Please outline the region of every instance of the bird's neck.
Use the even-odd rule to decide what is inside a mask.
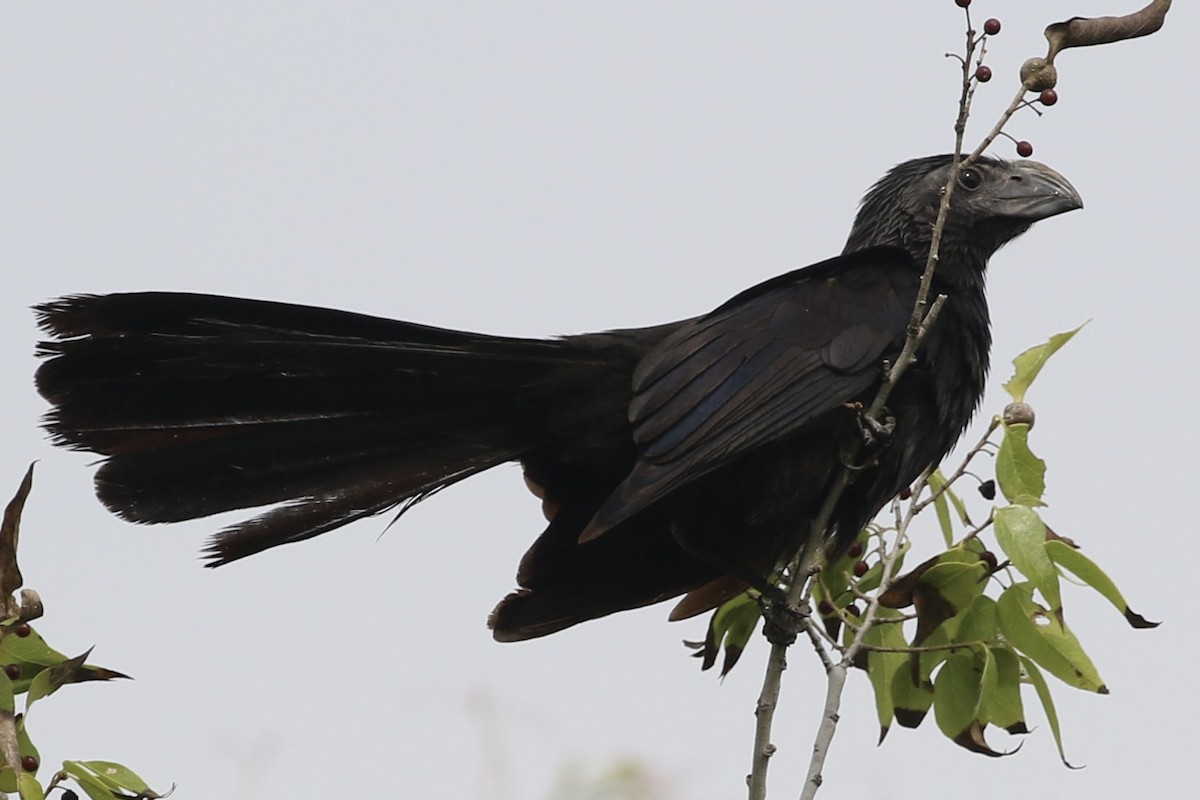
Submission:
[[[936,382],[935,391],[939,394],[938,405],[944,424],[950,424],[952,420],[967,421],[973,416],[982,398],[988,369],[991,343],[990,318],[985,291],[986,259],[943,247],[932,287],[933,295],[944,294],[946,299],[923,347],[924,356],[939,373],[953,378],[952,382]]]

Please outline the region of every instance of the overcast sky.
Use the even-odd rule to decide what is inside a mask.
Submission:
[[[34,328],[28,306],[63,293],[151,289],[199,291],[307,303],[511,335],[548,335],[659,322],[703,312],[757,281],[839,252],[861,192],[894,162],[951,148],[957,71],[943,53],[961,48],[963,19],[953,3],[443,2],[113,2],[4,4],[0,9],[0,260],[0,374],[4,374],[0,495],[10,495],[29,461],[40,462],[22,533],[21,568],[48,606],[39,628],[54,646],[135,675],[136,682],[71,687],[38,706],[28,724],[47,764],[74,757],[122,760],[180,799],[387,796],[541,800],[571,763],[599,771],[619,759],[634,758],[656,779],[655,798],[742,797],[766,646],[758,639],[723,685],[687,657],[680,640],[702,638],[703,620],[668,625],[666,605],[610,617],[531,643],[496,645],[483,624],[543,521],[514,468],[501,468],[437,496],[385,533],[381,518],[215,571],[201,569],[195,553],[221,519],[163,528],[134,527],[109,516],[92,497],[89,457],[51,449],[36,424],[45,407],[32,388]],[[1022,112],[1010,128],[1080,189],[1087,209],[1044,222],[993,259],[990,280],[996,365],[983,417],[999,410],[1010,357],[1055,332],[1093,321],[1050,365],[1028,397],[1040,419],[1031,444],[1049,462],[1047,519],[1109,570],[1136,609],[1164,626],[1135,632],[1095,594],[1068,586],[1066,613],[1113,691],[1107,698],[1056,687],[1069,758],[1087,770],[1063,769],[1033,694],[1025,697],[1033,732],[1015,757],[993,761],[955,748],[933,726],[893,732],[880,748],[868,682],[852,676],[822,797],[1174,797],[1194,761],[1197,536],[1195,519],[1200,278],[1196,262],[1197,14],[1183,3],[1155,37],[1060,56],[1060,102],[1042,117]],[[970,140],[977,141],[1012,95],[1022,59],[1044,52],[1043,25],[1072,16],[1125,12],[1141,1],[975,2],[976,20],[1003,19],[988,60],[997,76],[980,91]],[[776,725],[772,797],[797,796],[824,692],[820,665],[805,649],[794,652]]]

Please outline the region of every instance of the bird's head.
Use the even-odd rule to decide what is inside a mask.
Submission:
[[[959,173],[943,235],[941,259],[981,275],[988,259],[997,249],[1026,231],[1034,222],[1084,206],[1078,192],[1061,174],[1039,162],[1026,160],[1008,161],[983,157]],[[906,248],[918,263],[925,263],[944,188],[952,172],[953,155],[940,155],[911,160],[897,165],[873,186],[863,200],[845,248],[847,252],[875,245],[891,245]]]

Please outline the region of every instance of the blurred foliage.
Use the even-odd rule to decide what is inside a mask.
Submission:
[[[568,762],[562,769],[554,787],[547,796],[547,800],[669,800],[672,796],[662,779],[656,776],[639,760],[632,758],[615,760],[598,771],[589,770],[583,763],[576,761]]]

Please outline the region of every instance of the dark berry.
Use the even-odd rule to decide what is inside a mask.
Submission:
[[[956,5],[961,8],[966,8],[970,6],[971,0],[955,0]]]
[[[10,680],[18,680],[21,675],[21,667],[17,664],[7,664],[4,668],[4,672]]]
[[[997,35],[1001,29],[1001,22],[995,18],[990,18],[984,22],[984,30],[987,35]]]
[[[860,578],[864,576],[870,568],[865,560],[858,560],[853,567],[853,572],[855,576]]]
[[[993,500],[996,495],[996,485],[994,480],[989,479],[989,480],[982,482],[978,487],[979,492],[986,500]]]
[[[911,498],[912,494],[910,487],[904,487],[899,494],[899,499],[903,500],[907,500]]]
[[[996,569],[998,561],[996,555],[990,551],[985,551],[979,554],[980,560],[987,564],[989,571],[993,571]]]
[[[1039,98],[1040,102],[1045,106],[1051,106],[1057,103],[1058,99],[1057,92],[1053,89],[1049,88],[1041,91]]]
[[[861,542],[856,541],[847,548],[846,554],[848,557],[857,559],[863,554],[863,546]]]
[[[1029,158],[1033,153],[1033,147],[1031,143],[1025,140],[1022,140],[1018,142],[1017,141],[1016,150],[1019,156]]]
[[[38,769],[39,763],[36,757],[29,755],[24,755],[21,760],[21,767],[27,772],[34,772]]]
[[[854,604],[851,604],[846,607],[845,611],[847,615],[855,617],[861,617],[862,612],[858,605]]]
[[[65,789],[62,794],[62,800],[79,800],[78,794],[70,789]]]
[[[985,65],[980,65],[975,72],[975,76],[978,81],[984,83],[988,82],[992,77],[992,72],[991,68]]]
[[[818,603],[817,610],[820,615],[826,617],[832,615],[834,611],[833,605],[827,600],[822,600]]]
[[[28,637],[32,631],[31,627],[25,623],[21,623],[14,628],[14,633],[19,637]]]

